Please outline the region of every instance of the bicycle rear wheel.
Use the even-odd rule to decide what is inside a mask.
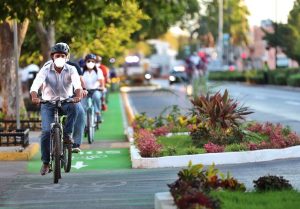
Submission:
[[[64,144],[63,147],[63,164],[64,170],[66,173],[70,172],[71,168],[72,156],[72,145],[70,144]]]
[[[94,140],[94,136],[95,128],[93,115],[91,111],[89,110],[87,113],[87,133],[88,143],[91,144],[92,144]]]
[[[52,135],[53,149],[53,165],[52,163],[53,169],[53,177],[54,183],[58,183],[58,181],[61,177],[61,137],[59,128],[54,128]]]

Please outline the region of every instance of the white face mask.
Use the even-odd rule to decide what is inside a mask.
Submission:
[[[92,62],[88,62],[86,65],[88,69],[93,69],[95,65],[96,64]]]
[[[66,59],[64,58],[58,57],[60,58],[56,58],[54,61],[55,66],[59,68],[61,68],[65,65],[66,61]]]

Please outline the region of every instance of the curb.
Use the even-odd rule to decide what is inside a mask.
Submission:
[[[202,163],[200,164],[209,165],[214,164],[218,165],[251,163],[260,162],[266,162],[274,160],[286,159],[291,158],[300,158],[300,145],[281,149],[266,149],[250,151],[231,152],[213,153],[209,153],[189,155],[168,156],[160,157],[149,158],[145,158],[140,155],[139,151],[134,144],[133,133],[129,126],[128,137],[131,143],[130,148],[130,156],[132,163],[132,168],[156,168],[179,167],[186,167],[191,160],[195,164]]]
[[[155,209],[176,209],[176,207],[174,203],[173,197],[171,196],[170,192],[161,192],[159,193],[155,193]]]
[[[127,120],[127,124],[132,124],[132,123],[134,119],[134,114],[132,108],[131,109],[130,104],[127,93],[122,91],[121,92],[122,97],[124,108],[125,108],[125,112]]]
[[[32,143],[21,152],[17,151],[6,151],[0,152],[0,161],[26,161],[31,160],[34,155],[39,151],[39,144],[37,143]]]
[[[249,163],[262,162],[266,162],[274,160],[286,159],[291,158],[300,158],[300,146],[295,146],[282,149],[267,149],[251,151],[232,152],[214,153],[210,153],[189,155],[167,156],[164,157],[148,158],[141,157],[137,148],[132,144],[130,148],[131,157],[132,163],[132,168],[156,168],[179,167],[186,167],[191,160],[195,164],[200,163],[206,165],[210,165],[214,163],[215,165],[238,164]]]

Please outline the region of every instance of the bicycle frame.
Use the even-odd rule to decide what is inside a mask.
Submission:
[[[51,132],[50,133],[52,136],[54,128],[58,127],[57,128],[61,131],[59,131],[60,135],[60,139],[59,143],[61,144],[61,148],[60,152],[62,156],[63,150],[63,137],[62,139],[63,133],[63,127],[61,123],[60,124],[59,107],[60,109],[62,105],[61,101],[57,101],[55,102],[54,117],[54,122],[50,124],[51,128]],[[50,137],[50,160],[52,163],[53,159],[53,155],[54,145],[53,137]]]
[[[53,170],[54,178],[54,183],[58,183],[58,179],[62,178],[61,177],[61,168],[64,167],[66,173],[70,171],[71,163],[71,159],[66,160],[66,156],[64,156],[64,150],[68,149],[70,154],[71,146],[67,148],[64,144],[63,141],[63,126],[60,119],[59,111],[62,106],[63,103],[73,103],[73,99],[65,99],[67,100],[47,101],[41,100],[41,103],[45,104],[48,103],[55,105],[54,110],[54,119],[53,123],[50,124],[51,129],[50,132],[50,165],[51,170]],[[54,164],[54,169],[53,166],[53,162]]]

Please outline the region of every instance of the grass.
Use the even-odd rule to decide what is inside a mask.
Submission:
[[[238,192],[231,192],[226,191],[222,192],[212,192],[211,194],[215,197],[219,197],[222,203],[221,208],[224,209],[279,209],[283,209],[294,208],[292,209],[300,208],[300,193],[295,191],[284,191],[259,193],[257,192],[248,192],[244,193]]]
[[[131,165],[129,149],[127,148],[104,148],[100,149],[83,150],[81,153],[72,155],[72,167],[71,171],[72,173],[76,172],[89,171],[103,170],[126,169],[130,169]],[[31,173],[38,173],[40,169],[41,163],[40,157],[41,156],[39,152],[32,160],[28,162],[27,171]],[[80,168],[76,168],[76,165],[82,163],[84,166]]]
[[[177,136],[165,137],[160,137],[158,138],[158,142],[163,145],[164,148],[165,146],[165,150],[162,154],[163,156],[172,155],[177,155],[196,154],[200,154],[205,153],[205,150],[200,148],[195,148],[192,143],[190,136],[182,135],[175,135]],[[166,151],[166,149],[171,150],[175,150],[175,152],[173,151]]]
[[[119,93],[115,92],[113,93],[109,93],[109,97],[108,110],[102,113],[103,115],[104,122],[100,125],[100,130],[96,131],[95,134],[95,139],[96,141],[107,140],[111,140],[116,141],[114,140],[122,141],[126,141],[126,137],[124,133],[124,129],[123,122],[120,99],[120,97]]]

